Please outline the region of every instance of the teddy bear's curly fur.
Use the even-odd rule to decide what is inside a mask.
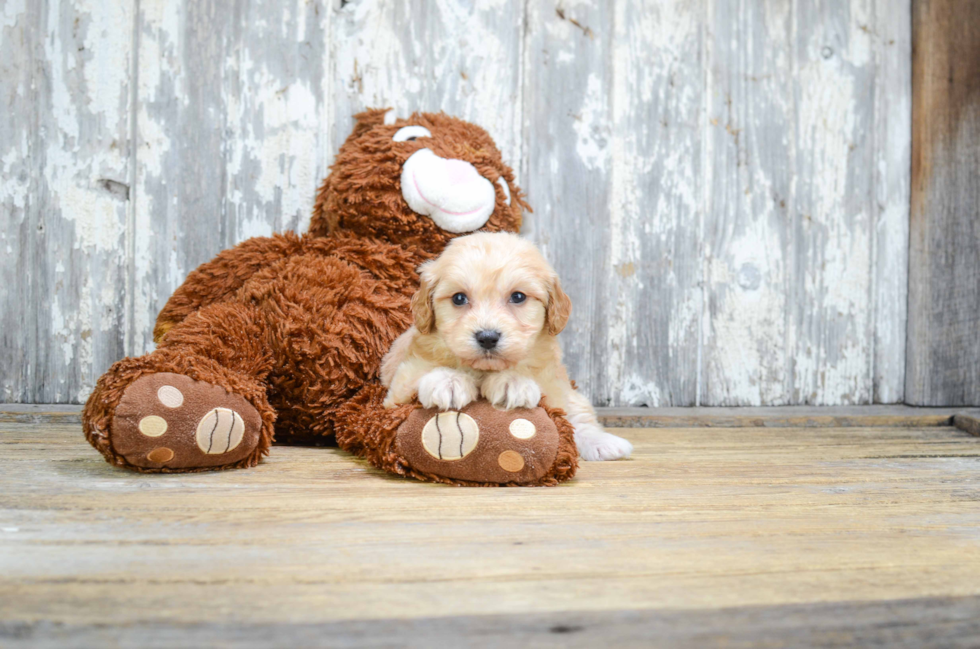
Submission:
[[[526,202],[489,135],[479,127],[443,114],[420,114],[386,125],[382,109],[357,114],[355,129],[341,149],[317,197],[309,233],[301,236],[292,233],[249,239],[192,272],[160,313],[155,330],[156,352],[117,362],[98,382],[83,412],[85,437],[114,465],[147,472],[171,472],[254,466],[274,442],[309,443],[329,439],[385,470],[424,480],[464,484],[556,484],[573,476],[577,465],[572,430],[559,411],[545,410],[558,435],[557,452],[543,464],[532,447],[526,448],[528,469],[507,479],[489,479],[480,467],[461,474],[458,469],[420,471],[396,440],[400,430],[419,431],[424,423],[418,404],[385,410],[381,406],[385,391],[377,381],[381,359],[397,336],[411,325],[410,300],[418,285],[417,266],[437,255],[454,235],[409,208],[400,191],[401,168],[412,154],[425,146],[438,156],[466,161],[495,186],[496,204],[482,231],[518,231]],[[507,424],[521,413],[474,414],[482,439],[506,436]],[[409,124],[425,126],[433,135],[416,141],[392,142],[393,133]],[[508,197],[498,180],[510,187]]]

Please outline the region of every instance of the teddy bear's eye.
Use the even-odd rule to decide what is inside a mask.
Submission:
[[[453,304],[457,306],[462,306],[468,304],[468,298],[464,293],[460,292],[453,295],[452,300]]]
[[[411,141],[421,137],[431,137],[431,132],[423,126],[412,125],[414,126],[406,126],[398,130],[394,135],[392,139],[396,142]]]

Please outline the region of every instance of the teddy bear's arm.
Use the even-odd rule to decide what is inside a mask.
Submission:
[[[189,274],[185,281],[173,294],[158,316],[154,332],[154,341],[158,343],[173,326],[183,321],[187,316],[203,307],[223,300],[235,293],[242,285],[258,271],[300,251],[303,247],[303,240],[293,232],[267,237],[254,237],[218,254],[214,259],[203,264]]]

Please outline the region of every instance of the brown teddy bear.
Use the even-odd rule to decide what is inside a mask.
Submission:
[[[525,201],[493,141],[481,127],[441,114],[422,113],[394,121],[383,108],[357,114],[355,129],[342,147],[317,197],[309,233],[250,238],[193,271],[160,313],[155,330],[156,352],[116,362],[99,380],[82,413],[85,436],[113,465],[145,472],[179,472],[254,466],[274,442],[311,443],[333,437],[341,448],[366,458],[380,469],[422,480],[475,485],[553,485],[572,477],[578,464],[572,429],[560,412],[543,407],[500,412],[481,400],[457,412],[435,412],[414,404],[387,410],[382,407],[385,391],[378,381],[380,362],[396,337],[412,324],[410,300],[418,285],[417,266],[439,254],[450,238],[472,231],[519,231]],[[442,452],[435,456],[428,442],[437,435]]]

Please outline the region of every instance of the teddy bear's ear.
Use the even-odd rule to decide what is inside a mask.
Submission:
[[[394,124],[394,109],[388,108],[369,108],[362,112],[355,115],[355,125],[353,131],[353,136],[359,136],[376,126],[383,124]]]

